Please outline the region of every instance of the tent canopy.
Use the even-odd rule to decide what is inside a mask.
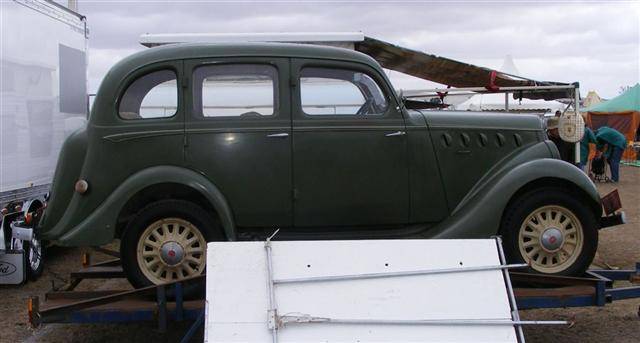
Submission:
[[[582,104],[581,104],[584,108],[581,109],[582,112],[585,112],[586,109],[596,105],[604,101],[595,91],[591,90],[584,99]]]
[[[610,100],[595,105],[587,109],[587,123],[594,129],[604,126],[608,126],[617,130],[625,135],[627,141],[631,142],[635,140],[638,128],[640,124],[640,84],[637,84],[624,93]],[[629,159],[636,159],[635,151],[628,149],[622,157]]]
[[[602,112],[606,113],[623,112],[640,112],[640,84],[637,84],[622,94],[608,101],[602,102],[591,107],[586,109],[585,111],[590,112]]]

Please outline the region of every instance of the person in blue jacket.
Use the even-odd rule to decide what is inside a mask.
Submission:
[[[603,126],[596,130],[596,142],[597,150],[601,152],[606,149],[605,156],[609,164],[611,171],[611,178],[613,182],[619,182],[619,166],[622,155],[627,145],[626,137],[623,134],[616,130],[606,126]]]
[[[597,142],[596,137],[594,133],[590,128],[585,125],[584,134],[582,139],[580,143],[580,162],[576,165],[587,174],[589,172],[585,168],[587,164],[589,155],[589,144],[591,143],[596,144]]]

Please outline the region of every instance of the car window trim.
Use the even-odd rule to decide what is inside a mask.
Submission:
[[[293,76],[296,80],[297,90],[293,92],[293,96],[296,97],[296,101],[291,105],[296,107],[293,111],[300,114],[299,120],[319,120],[360,121],[372,121],[400,119],[404,119],[395,98],[390,94],[390,90],[388,85],[384,78],[376,70],[365,64],[349,61],[341,61],[309,59],[298,58]],[[360,72],[370,77],[377,85],[383,93],[388,104],[385,112],[381,114],[371,115],[348,115],[343,114],[339,115],[311,115],[306,113],[302,108],[301,89],[301,76],[303,68],[323,68],[342,69]],[[394,118],[393,113],[397,113],[398,118]],[[292,118],[296,119],[292,112]]]
[[[190,99],[186,100],[190,102],[191,114],[191,119],[206,121],[239,121],[246,122],[259,121],[261,122],[266,120],[279,119],[281,111],[281,96],[280,85],[282,73],[277,63],[275,63],[265,60],[258,61],[254,60],[242,61],[231,60],[229,61],[203,61],[192,66],[189,71],[191,81],[187,83],[190,90]],[[198,68],[210,66],[231,65],[262,65],[274,67],[276,79],[273,80],[274,99],[273,110],[273,114],[269,115],[261,115],[256,117],[226,116],[204,116],[202,109],[195,106],[195,92],[196,80],[193,76]],[[198,85],[198,89],[202,89],[202,85]],[[199,97],[203,98],[201,92]]]

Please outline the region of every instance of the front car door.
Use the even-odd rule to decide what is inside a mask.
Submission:
[[[285,58],[253,58],[219,58],[192,60],[185,60],[185,71],[190,77],[190,90],[186,107],[189,112],[185,123],[186,135],[186,161],[188,166],[204,174],[219,188],[231,207],[236,225],[241,228],[253,228],[290,227],[292,219],[291,196],[291,131],[289,77],[289,60]]]
[[[293,168],[294,190],[294,224],[295,228],[310,227],[363,227],[401,225],[408,222],[409,206],[406,134],[404,120],[388,83],[376,70],[364,64],[310,59],[292,59],[293,105]]]

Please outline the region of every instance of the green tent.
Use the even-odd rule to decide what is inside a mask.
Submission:
[[[635,140],[638,128],[640,124],[640,84],[636,84],[624,93],[610,100],[595,105],[585,110],[586,114],[586,120],[593,130],[603,126],[607,126],[615,129],[623,133],[629,142],[633,142]],[[628,149],[623,156],[623,158],[636,160],[636,154],[632,149]]]
[[[584,111],[589,112],[606,112],[610,113],[615,112],[631,111],[635,111],[640,112],[640,84],[637,84],[622,94],[614,98],[604,102],[602,102],[584,110]]]

